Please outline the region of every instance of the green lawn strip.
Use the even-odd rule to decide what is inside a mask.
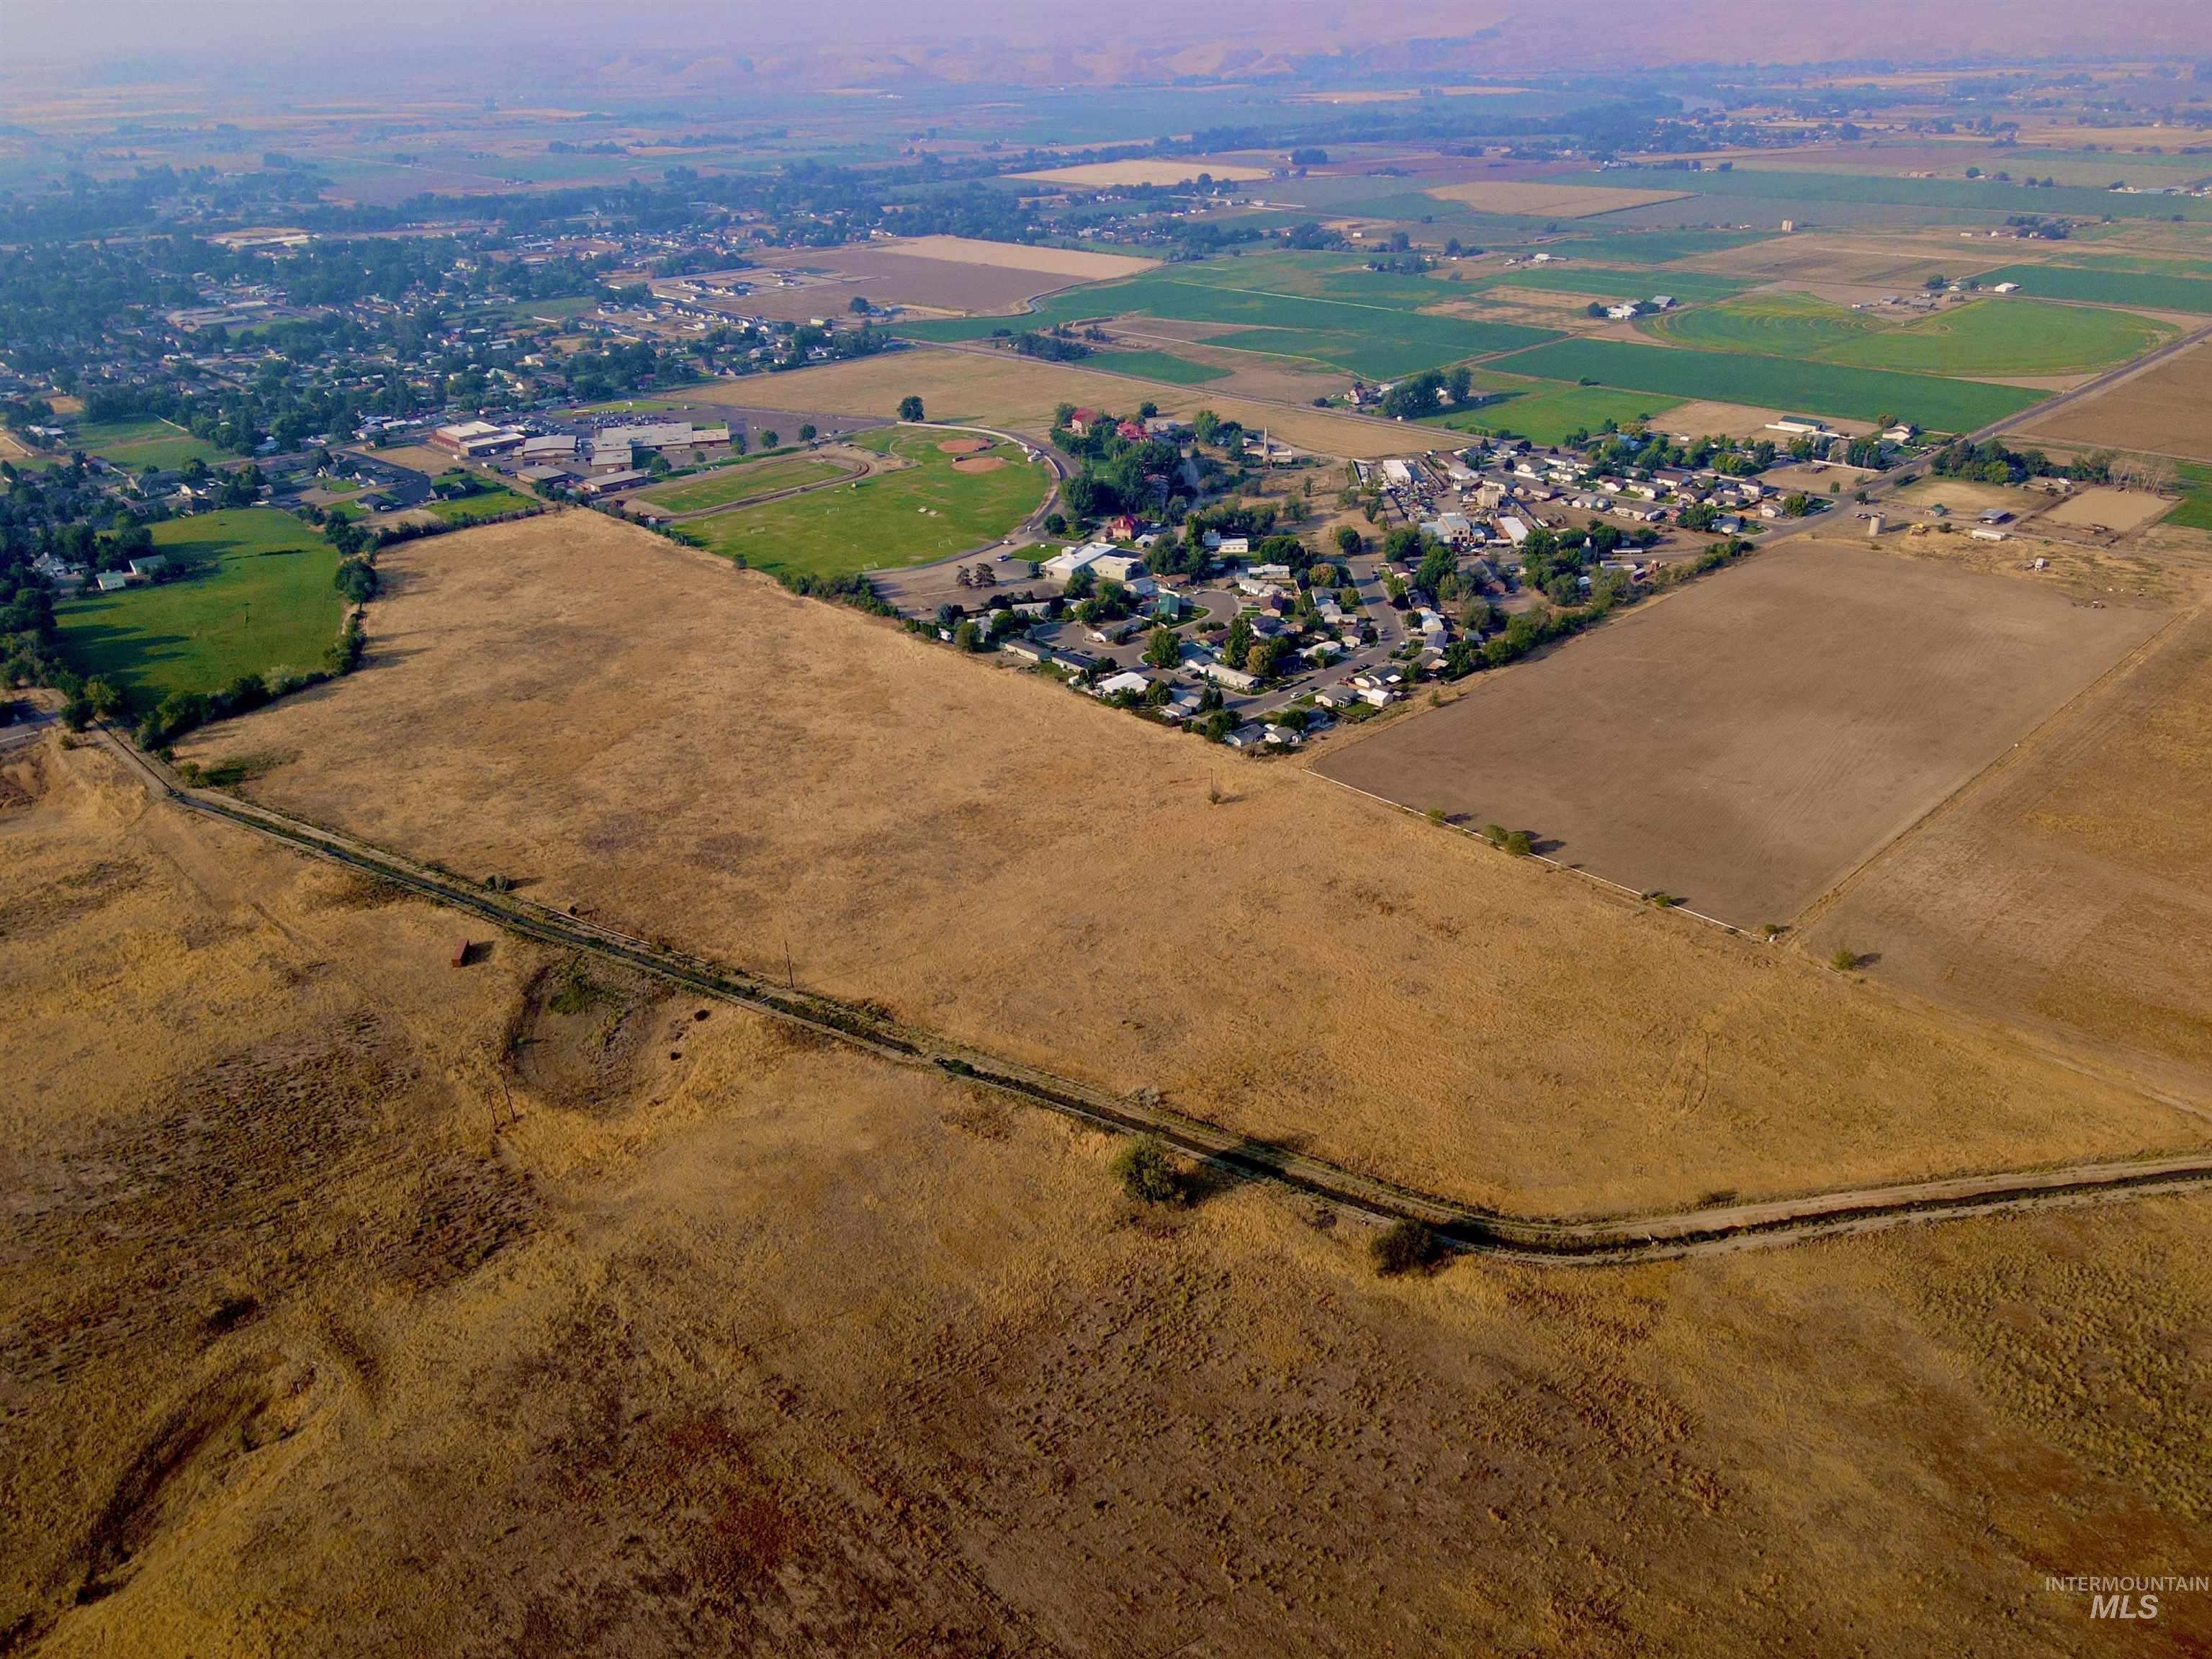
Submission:
[[[2166,519],[2166,523],[2212,532],[2212,465],[2183,462],[2178,465],[2178,479],[2183,491],[2180,502]]]
[[[101,456],[112,464],[138,470],[150,465],[166,470],[179,467],[195,459],[212,465],[224,459],[223,453],[184,429],[158,418],[148,420],[82,423],[71,428],[69,447]]]
[[[2002,296],[1980,300],[1905,325],[1853,337],[1822,354],[1824,361],[1855,366],[1956,375],[2030,375],[2092,371],[2112,366],[2143,354],[2173,336],[2172,327],[2119,312]]]
[[[213,692],[246,672],[317,667],[340,625],[344,603],[331,584],[339,556],[314,532],[289,515],[271,508],[245,508],[168,520],[151,526],[157,551],[194,567],[192,573],[166,583],[65,602],[56,611],[64,652],[80,672],[106,678],[146,702],[175,691]]]
[[[1639,270],[1568,264],[1521,267],[1492,275],[1485,280],[1485,287],[1508,287],[1580,295],[1617,301],[1645,300],[1662,293],[1685,304],[1725,301],[1753,286],[1749,282],[1699,272]]]
[[[1613,341],[1559,340],[1514,354],[1492,365],[1499,370],[1554,380],[1592,382],[1629,390],[1863,421],[1890,413],[1935,431],[1968,432],[2027,407],[2047,395],[2036,390],[1735,352],[1701,350]]]
[[[837,477],[848,470],[827,459],[801,455],[780,457],[722,468],[643,491],[641,498],[675,514],[701,511],[751,496],[797,487]]]
[[[1423,423],[1465,433],[1491,435],[1506,432],[1539,444],[1559,444],[1576,431],[1596,431],[1608,418],[1623,428],[1661,416],[1685,401],[1677,398],[1604,386],[1584,386],[1511,376],[1483,374],[1475,387],[1496,400],[1436,416]]]
[[[1544,240],[1540,248],[1561,258],[1577,258],[1618,265],[1645,264],[1663,265],[1681,259],[1725,251],[1767,237],[1771,233],[1706,229],[1644,229],[1594,227],[1589,234]]]
[[[2015,264],[1979,272],[1976,278],[1984,289],[2006,282],[2020,283],[2023,295],[2110,305],[2212,313],[2212,277],[2069,265]]]
[[[1082,366],[1180,385],[1200,385],[1226,377],[1232,371],[1211,364],[1196,362],[1159,349],[1103,351],[1085,361]]]
[[[580,407],[573,412],[581,414],[610,414],[678,410],[696,407],[683,402],[660,398],[641,398],[611,401]]]
[[[1811,210],[1824,204],[1853,204],[1945,211],[1975,211],[2001,215],[2075,216],[2122,219],[2212,218],[2212,199],[2122,192],[2079,186],[2034,187],[1992,180],[1920,179],[1869,173],[1745,169],[1727,171],[1622,168],[1554,177],[1546,182],[1565,186],[1662,189],[1721,198],[1753,198],[1804,204]],[[2116,156],[2116,177],[2125,173]],[[1819,216],[1809,210],[1799,216],[1810,220]]]
[[[494,489],[477,494],[449,500],[424,502],[424,509],[450,524],[465,524],[507,513],[520,511],[538,504],[533,500],[507,489]]]
[[[1003,443],[992,451],[1008,464],[993,471],[963,473],[953,469],[954,459],[936,447],[958,433],[885,429],[862,434],[855,441],[915,462],[908,468],[697,520],[684,528],[717,553],[740,556],[757,568],[838,577],[869,568],[924,562],[957,554],[1006,536],[1041,503],[1048,480],[1042,467]]]

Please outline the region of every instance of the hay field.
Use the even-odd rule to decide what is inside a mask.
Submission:
[[[399,592],[384,602],[368,665],[333,694],[301,697],[193,739],[194,759],[246,750],[299,755],[249,786],[259,798],[449,865],[531,877],[532,897],[764,969],[789,949],[800,981],[1116,1089],[1157,1086],[1184,1109],[1402,1180],[1542,1212],[1668,1204],[1725,1186],[1755,1194],[2190,1141],[2212,1126],[2046,1060],[1994,1032],[1947,1026],[1803,963],[1634,906],[1360,799],[1295,767],[1252,765],[1014,672],[971,661],[597,515],[574,514],[392,549]]]
[[[1203,172],[1217,179],[1242,182],[1264,179],[1270,176],[1267,168],[1194,158],[1183,160],[1129,160],[1055,167],[1011,175],[1014,178],[1094,188],[1151,185],[1171,187],[1193,181]]]
[[[2201,344],[2178,354],[2151,368],[2022,428],[2022,436],[2212,461],[2212,355]]]
[[[1659,890],[1742,929],[1787,921],[2158,627],[2163,612],[2085,609],[2028,585],[1959,574],[1837,542],[1795,545],[1636,612],[1526,668],[1481,682],[1445,711],[1405,721],[1326,755],[1324,774],[1402,803],[1529,831],[1558,858],[1638,891]]]
[[[1129,410],[1150,400],[1164,413],[1187,417],[1203,407],[1317,453],[1363,459],[1400,453],[1404,438],[1378,422],[1247,401],[1206,387],[1185,387],[1024,358],[920,347],[915,350],[684,389],[683,397],[704,404],[741,398],[748,406],[824,410],[893,418],[904,395],[920,395],[933,421],[966,421],[1042,437],[1048,434],[1054,409],[1061,403]]]
[[[0,819],[0,978],[35,1022],[0,1026],[11,1091],[0,1236],[10,1413],[38,1431],[0,1438],[0,1627],[39,1652],[245,1659],[281,1642],[332,1656],[545,1651],[660,1655],[1186,1651],[1828,1655],[1860,1644],[1979,1659],[2061,1659],[2094,1641],[2086,1600],[2040,1591],[2053,1561],[2120,1571],[2194,1571],[2212,1511],[2204,1379],[2212,1211],[2200,1199],[2023,1217],[1656,1267],[1547,1273],[1470,1263],[1395,1282],[1371,1276],[1362,1225],[1319,1226],[1273,1193],[1231,1188],[1174,1214],[1137,1213],[1112,1193],[1107,1143],[1051,1120],[608,975],[566,1015],[548,994],[567,975],[508,945],[462,973],[441,965],[448,917],[168,808],[146,811],[96,750],[11,768]],[[2209,1633],[2201,1599],[2181,1599],[2159,1626],[2186,1644]],[[483,1100],[494,1070],[510,1115],[495,1139]]]
[[[1897,844],[1823,907],[1808,936],[1812,949],[1832,949],[1832,939],[1879,955],[1878,976],[1904,988],[2124,1054],[2152,1080],[2182,1091],[2212,1071],[2212,830],[2202,808],[2212,793],[2212,619],[2200,612],[2176,624],[2107,684],[1942,812]]]
[[[1040,295],[1073,283],[1131,277],[1153,269],[1158,262],[1148,259],[940,235],[768,253],[752,268],[722,274],[754,283],[751,293],[727,301],[710,295],[705,302],[732,313],[788,319],[846,313],[856,295],[878,305],[911,306],[938,312],[1006,312],[1020,307]],[[762,280],[778,274],[789,275],[792,287]]]
[[[1538,218],[1583,218],[1680,199],[1686,191],[1570,185],[1544,180],[1477,179],[1462,183],[1430,186],[1424,193],[1482,212]]]
[[[1693,399],[1676,405],[1655,424],[1667,432],[1691,436],[1722,435],[1741,439],[1760,436],[1768,424],[1780,416],[1782,410],[1705,399]],[[1831,420],[1836,429],[1856,433],[1865,427],[1863,422]]]

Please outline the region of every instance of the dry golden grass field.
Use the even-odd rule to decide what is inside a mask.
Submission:
[[[1640,892],[1657,890],[1746,931],[1790,921],[1863,860],[1906,829],[2169,619],[2164,611],[2088,606],[2028,584],[1897,560],[1856,544],[1803,540],[1633,612],[1514,672],[1480,680],[1449,709],[1407,720],[1330,749],[1317,763],[1325,775],[1419,811],[1439,807],[1460,820],[1529,831],[1552,856]]]
[[[799,978],[831,994],[880,1000],[904,1018],[1121,1090],[1155,1085],[1182,1109],[1401,1181],[1534,1212],[1669,1206],[1729,1187],[1758,1196],[1887,1178],[2196,1145],[2212,1125],[1978,1025],[1946,1019],[1796,957],[1630,904],[1353,795],[1294,766],[1252,764],[1012,671],[961,659],[884,624],[786,595],[765,579],[592,514],[570,514],[392,549],[366,672],[197,737],[190,756],[292,756],[250,787],[258,799],[462,871],[528,879],[531,897],[779,973],[787,944]]]
[[[1847,948],[1879,955],[1878,977],[1921,994],[1964,1005],[2106,1050],[2178,1098],[2197,1098],[2212,1060],[2212,613],[2199,611],[2173,624],[2118,674],[1945,809],[1895,845],[1821,907],[1808,934],[1810,949]]]
[[[726,273],[754,283],[751,293],[719,306],[735,313],[789,319],[847,313],[855,295],[880,306],[897,304],[948,313],[1008,311],[1039,295],[1071,284],[1134,276],[1154,267],[1157,261],[1073,250],[1039,248],[945,235],[868,242],[829,249],[800,248],[765,254],[750,270]],[[767,279],[779,272],[787,274],[796,285],[784,288]]]
[[[1403,453],[1405,434],[1378,422],[1247,401],[1211,386],[1184,387],[980,350],[922,349],[731,382],[719,381],[683,389],[678,396],[707,404],[725,400],[746,405],[893,416],[905,395],[920,395],[931,420],[973,422],[1042,436],[1049,431],[1053,411],[1062,402],[1132,412],[1140,402],[1152,401],[1163,413],[1187,417],[1202,407],[1316,453],[1348,458],[1372,458]]]
[[[1931,1653],[1998,1659],[2198,1652],[2212,1636],[2212,1599],[2170,1596],[2155,1626],[2115,1626],[2045,1575],[2199,1571],[2212,1519],[2212,1206],[2193,1198],[2015,1217],[1636,1269],[1534,1270],[1471,1261],[1389,1281],[1366,1265],[1367,1229],[1260,1188],[1214,1189],[1184,1211],[1137,1212],[1109,1181],[1110,1144],[1055,1119],[501,939],[466,969],[447,967],[454,917],[141,795],[106,752],[52,746],[0,771],[0,1059],[9,1076],[1,1212],[0,1640],[45,1656],[483,1655],[1314,1653],[1583,1656]]]
[[[2022,427],[2021,436],[2212,461],[2212,352],[2201,343],[2095,395]]]

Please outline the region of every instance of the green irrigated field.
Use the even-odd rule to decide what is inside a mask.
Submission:
[[[804,454],[766,457],[719,468],[643,491],[640,498],[676,514],[703,511],[750,497],[799,487],[832,478],[848,470],[824,459]]]
[[[1130,313],[1231,325],[1236,330],[1209,339],[1208,344],[1311,358],[1364,376],[1384,379],[1558,337],[1554,331],[1437,315],[1412,308],[1414,301],[1443,303],[1466,290],[1419,276],[1379,283],[1367,300],[1327,297],[1292,289],[1320,287],[1332,274],[1270,258],[1186,266],[1113,283],[1079,288],[1047,297],[1018,323],[1030,328]],[[981,338],[1015,319],[975,317],[896,324],[896,331],[918,339],[957,341]],[[1350,279],[1382,276],[1354,270],[1333,273]]]
[[[1026,460],[1018,448],[1001,442],[985,453],[1006,463],[994,471],[962,472],[938,446],[951,434],[903,427],[863,434],[855,442],[911,462],[906,469],[698,520],[686,528],[714,552],[741,556],[757,568],[838,577],[870,568],[926,562],[965,551],[1006,536],[1042,503],[1048,484],[1042,464]]]
[[[1799,293],[1761,294],[1645,320],[1644,331],[1687,345],[1909,373],[1977,376],[2021,376],[2085,372],[2119,363],[2148,350],[2172,334],[2169,326],[2119,313],[1996,295],[1901,324]]]
[[[171,520],[152,526],[157,551],[195,567],[194,573],[163,584],[67,602],[57,611],[64,649],[80,672],[108,678],[144,704],[175,690],[212,691],[249,672],[315,667],[339,628],[344,603],[331,584],[339,556],[318,535],[289,515],[270,508],[246,508]]]
[[[1985,289],[2007,281],[2020,283],[2024,295],[2153,309],[2212,313],[2212,276],[2069,265],[2017,264],[1982,272],[1976,278]]]
[[[212,465],[223,459],[222,453],[174,424],[160,419],[81,423],[70,430],[70,445],[135,471],[151,466],[165,469],[178,468],[195,459]]]
[[[1501,370],[1559,380],[1589,380],[1601,385],[1688,398],[1711,399],[1869,422],[1887,413],[1942,433],[1970,431],[2026,408],[2045,394],[2030,389],[1729,351],[1698,350],[1604,340],[1561,340],[1512,355],[1494,365]]]
[[[1638,326],[1649,334],[1689,346],[1815,361],[1879,325],[1866,314],[1797,293],[1761,294],[1678,313],[1668,313],[1644,319]]]
[[[1660,416],[1685,401],[1679,398],[1600,386],[1565,386],[1558,382],[1500,375],[1484,375],[1477,386],[1500,400],[1435,417],[1426,423],[1469,434],[1518,436],[1539,444],[1559,444],[1573,433],[1595,431],[1608,419],[1623,428]]]
[[[1620,228],[1583,224],[1573,236],[1545,239],[1540,247],[1563,258],[1580,258],[1618,265],[1664,265],[1674,261],[1731,249],[1765,237],[1770,233],[1734,230]],[[1664,283],[1656,284],[1660,291],[1668,291]]]
[[[2033,188],[2005,181],[1908,178],[1901,175],[1819,172],[1797,169],[1761,171],[1741,166],[1724,173],[1711,167],[1701,171],[1613,169],[1553,179],[1547,183],[1611,188],[1644,186],[1686,191],[1702,197],[1746,198],[1804,204],[1801,218],[1815,219],[1820,207],[1849,204],[1944,212],[1980,212],[1998,215],[2073,215],[2088,219],[2212,219],[2212,199],[2123,192],[2086,187]]]
[[[2165,523],[2212,532],[2212,466],[2194,463],[2181,463],[2177,469],[2182,492],[2180,502],[2166,518]]]
[[[500,488],[453,500],[426,501],[424,509],[450,524],[467,524],[536,506],[534,500],[507,489]]]
[[[2124,362],[2160,344],[2176,331],[2169,325],[2114,311],[2000,296],[1977,301],[1900,328],[1869,332],[1848,340],[1827,353],[1826,360],[1843,364],[1951,375],[2041,375],[2087,372]]]
[[[1181,385],[1200,385],[1226,377],[1231,371],[1215,365],[1196,362],[1159,349],[1103,351],[1085,361],[1082,366]]]
[[[1682,302],[1698,303],[1726,301],[1753,285],[1746,281],[1696,271],[1632,270],[1571,264],[1520,267],[1482,279],[1482,287],[1510,287],[1589,295],[1618,301],[1644,300],[1663,293]]]

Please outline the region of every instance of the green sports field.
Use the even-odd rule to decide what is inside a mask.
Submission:
[[[526,508],[537,504],[532,499],[501,487],[452,500],[425,502],[424,509],[450,524],[467,524]]]
[[[848,469],[818,457],[802,455],[772,455],[721,467],[643,491],[639,498],[678,514],[703,511],[754,496],[799,487],[836,477]]]
[[[1608,419],[1620,427],[1628,427],[1679,406],[1682,398],[1603,386],[1580,386],[1511,376],[1484,374],[1478,378],[1477,388],[1496,398],[1476,408],[1433,417],[1426,423],[1462,432],[1493,435],[1511,434],[1540,444],[1559,444],[1576,431],[1595,432]]]
[[[1555,342],[1514,354],[1494,365],[1499,370],[1565,381],[1589,380],[1616,388],[1869,422],[1888,413],[1936,432],[1968,432],[2026,408],[2046,395],[2032,389],[1731,351],[1700,350],[1606,340],[1576,339]]]
[[[863,433],[854,442],[912,463],[902,470],[714,516],[684,526],[704,545],[763,569],[838,577],[866,569],[926,562],[957,554],[1005,537],[1041,504],[1049,483],[1043,464],[1024,459],[1019,448],[1001,442],[987,453],[1007,463],[995,471],[961,472],[937,446],[958,434],[899,427]]]
[[[318,534],[288,514],[266,507],[216,512],[153,526],[156,550],[196,567],[195,574],[160,585],[70,601],[57,608],[64,651],[80,672],[108,678],[144,706],[177,690],[214,691],[246,672],[317,666],[340,625],[344,603],[331,584],[339,556]]]
[[[223,459],[222,452],[196,438],[185,429],[161,419],[82,423],[71,428],[69,445],[137,471],[149,466],[172,470],[196,459],[211,465]]]

